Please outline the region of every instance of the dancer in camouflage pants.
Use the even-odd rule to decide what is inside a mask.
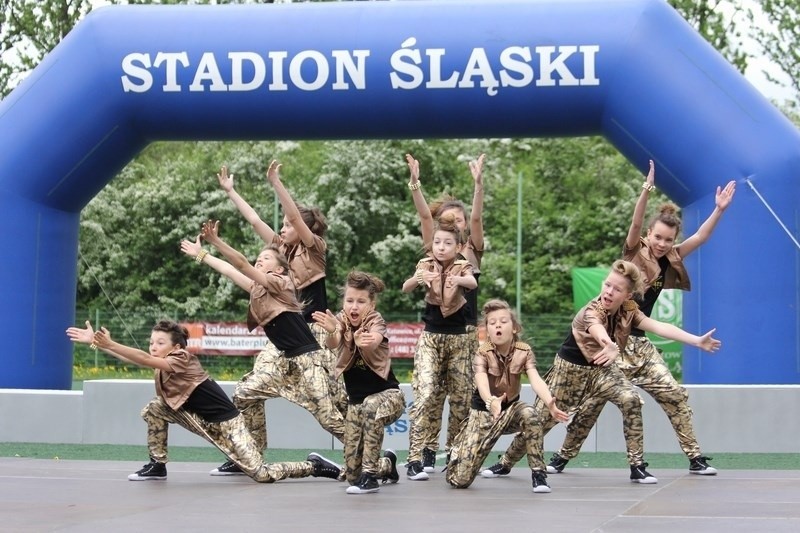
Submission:
[[[354,486],[364,472],[378,479],[384,478],[392,472],[393,466],[389,458],[380,456],[386,426],[395,422],[403,414],[405,407],[405,397],[400,389],[388,389],[381,392],[369,395],[361,404],[350,404],[345,421],[344,456],[346,481]]]
[[[148,427],[147,442],[151,458],[159,463],[168,463],[167,447],[168,427],[170,423],[174,423],[203,438],[215,446],[240,468],[245,473],[257,482],[271,483],[288,478],[302,478],[311,476],[314,472],[314,465],[311,461],[274,463],[265,463],[248,430],[241,415],[220,423],[209,422],[184,409],[173,410],[159,398],[154,398],[143,409],[141,415]]]
[[[657,349],[647,337],[633,337],[629,338],[624,352],[617,364],[628,379],[635,385],[649,393],[663,409],[671,423],[683,451],[690,459],[701,455],[701,451],[693,429],[692,418],[692,411],[688,404],[688,394],[685,388],[676,381]],[[569,460],[577,456],[583,443],[600,415],[605,403],[596,398],[583,405],[567,429],[567,434],[561,449],[557,452],[560,457]]]

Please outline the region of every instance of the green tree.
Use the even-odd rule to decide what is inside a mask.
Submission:
[[[765,55],[785,73],[789,84],[796,94],[800,94],[800,53],[797,46],[800,41],[800,2],[796,0],[762,0],[759,4],[759,9],[748,9],[748,17],[752,25],[752,36],[761,47]],[[769,81],[785,86],[786,82],[778,79],[769,72],[765,71],[765,75]],[[757,25],[754,20],[763,15],[769,22],[769,26]]]
[[[740,0],[668,0],[670,4],[716,49],[743,74],[747,66],[748,55],[742,47],[743,37],[738,22],[744,13]]]

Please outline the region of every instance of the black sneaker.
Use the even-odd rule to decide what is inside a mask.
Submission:
[[[532,491],[535,493],[550,493],[551,489],[548,484],[546,479],[547,475],[544,471],[540,470],[533,470],[532,473]]]
[[[428,474],[423,470],[423,467],[420,461],[412,461],[407,464],[407,475],[408,479],[416,481],[421,480],[428,480],[429,478]]]
[[[339,465],[315,452],[311,452],[307,457],[307,461],[311,462],[313,466],[312,477],[323,477],[337,480],[341,473],[341,469]]]
[[[547,473],[552,474],[561,473],[569,461],[568,459],[565,459],[557,453],[554,453],[547,467]]]
[[[346,494],[364,494],[375,493],[379,491],[379,486],[375,476],[367,473],[362,473],[356,484],[351,486],[346,489]]]
[[[435,468],[436,458],[436,451],[427,448],[423,448],[422,453],[422,464],[424,472],[430,473],[434,472]]]
[[[212,476],[226,476],[243,475],[247,475],[234,462],[229,460],[225,463],[215,468],[208,473]]]
[[[630,478],[632,483],[649,484],[656,484],[658,480],[645,470],[648,465],[649,464],[645,462],[638,465],[634,465],[630,466],[631,473]]]
[[[690,474],[705,475],[717,475],[717,470],[709,465],[708,465],[707,461],[711,460],[712,458],[704,456],[699,456],[694,458],[690,459],[690,465],[689,470]]]
[[[382,483],[397,483],[399,480],[399,474],[397,468],[397,456],[394,450],[388,449],[384,451],[383,456],[389,459],[391,463],[391,470],[386,476],[382,478]]]
[[[134,473],[128,476],[128,480],[136,481],[157,480],[167,480],[167,471],[165,463],[160,463],[151,458],[150,462]]]
[[[481,476],[485,478],[495,478],[506,475],[510,474],[511,469],[500,462],[488,468],[481,471]]]

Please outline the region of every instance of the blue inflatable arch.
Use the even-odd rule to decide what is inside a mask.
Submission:
[[[685,296],[684,323],[694,333],[716,327],[725,349],[714,357],[686,349],[683,374],[689,383],[800,383],[798,306],[800,275],[797,250],[800,152],[799,132],[664,1],[485,1],[362,2],[274,5],[108,7],[92,12],[0,106],[0,322],[6,330],[0,388],[71,388],[72,348],[63,331],[74,322],[79,212],[108,181],[151,141],[163,140],[511,137],[603,135],[643,173],[651,157],[658,165],[658,186],[683,208],[686,234],[693,232],[713,208],[715,186],[733,178],[739,181],[737,197],[710,241],[688,259],[694,290]],[[786,232],[766,206],[787,226]]]

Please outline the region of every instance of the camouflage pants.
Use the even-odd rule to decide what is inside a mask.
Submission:
[[[450,422],[455,434],[468,416],[473,385],[472,380],[472,360],[474,353],[470,351],[470,336],[463,334],[442,334],[423,331],[417,343],[414,361],[414,369],[412,379],[413,403],[409,411],[409,461],[421,460],[422,450],[431,439],[431,433],[441,425],[443,403],[437,403],[437,396],[442,391],[450,397]],[[438,429],[437,436],[434,442],[438,442]]]
[[[643,402],[636,388],[625,376],[616,364],[608,367],[575,365],[556,355],[553,366],[545,375],[544,379],[561,410],[572,413],[579,412],[587,402],[611,402],[619,408],[622,414],[623,428],[629,464],[635,465],[643,462],[643,446],[644,442],[641,410]],[[521,458],[525,451],[524,437],[516,436],[501,460],[504,465],[511,467]],[[542,436],[546,435],[557,423],[541,400],[537,399],[534,405],[542,425]],[[570,423],[570,427],[576,423],[577,418]]]
[[[345,470],[345,477],[351,485],[356,483],[362,472],[371,474],[378,478],[386,476],[391,470],[391,463],[389,459],[380,456],[381,449],[384,437],[385,426],[391,424],[400,418],[405,408],[405,399],[403,393],[398,389],[389,389],[366,397],[362,403],[357,405],[353,404],[349,406],[345,422],[344,454]]]
[[[445,451],[450,452],[454,440],[460,430],[464,420],[462,410],[458,405],[454,406],[454,397],[461,401],[458,392],[464,390],[465,386],[471,392],[474,386],[472,362],[479,347],[478,332],[476,326],[467,326],[468,343],[464,349],[464,357],[459,356],[459,360],[454,362],[452,367],[458,367],[448,389],[447,384],[436,390],[431,403],[431,413],[443,413],[445,398],[449,395],[449,411]],[[439,448],[439,436],[443,419],[439,416],[432,419],[425,440],[424,447],[436,452]]]
[[[310,352],[296,357],[285,357],[270,344],[257,355],[253,370],[245,375],[236,385],[233,396],[234,403],[241,412],[259,450],[263,452],[267,445],[267,433],[264,400],[281,397],[309,411],[325,430],[341,441],[344,437],[344,418],[330,394],[330,375],[322,363],[323,351]]]
[[[646,336],[629,337],[623,356],[618,359],[618,365],[627,378],[635,385],[648,392],[661,407],[671,423],[683,452],[691,459],[702,454],[693,430],[692,411],[688,404],[688,393],[674,378],[659,352]],[[588,401],[580,409],[568,429],[567,434],[559,454],[566,459],[571,459],[576,456],[603,409],[605,402],[595,401]]]
[[[209,422],[197,415],[184,409],[173,410],[160,398],[154,398],[143,408],[141,415],[148,427],[147,442],[151,458],[161,463],[168,463],[168,425],[174,423],[203,438],[215,446],[235,463],[249,476],[257,482],[270,483],[288,478],[301,478],[311,476],[314,466],[309,462],[265,463],[248,430],[241,414],[227,421],[216,423]]]
[[[484,462],[499,438],[506,434],[518,433],[518,437],[524,443],[529,465],[532,470],[544,470],[542,446],[543,438],[542,429],[533,406],[517,401],[508,406],[497,420],[493,420],[491,414],[486,411],[471,409],[468,420],[457,437],[451,451],[450,461],[447,466],[446,481],[455,488],[468,488],[480,471]]]

